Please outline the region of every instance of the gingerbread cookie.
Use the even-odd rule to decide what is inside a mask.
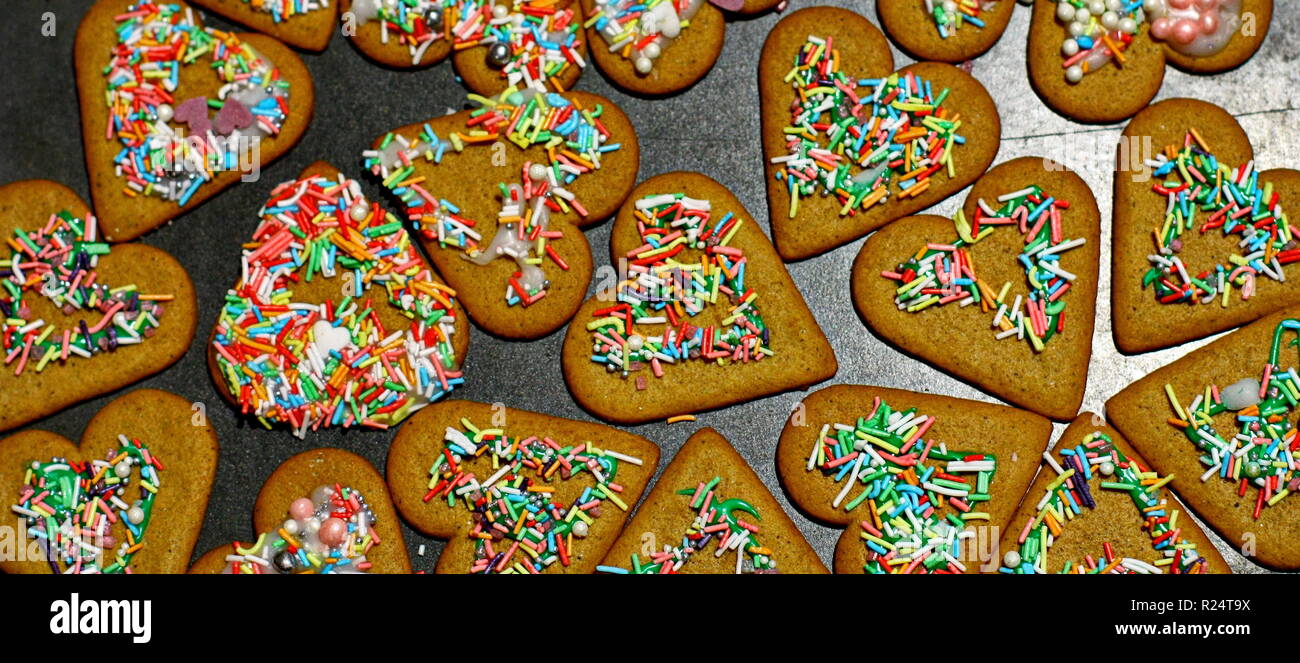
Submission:
[[[300,58],[278,41],[263,35],[225,32],[202,26],[198,11],[180,2],[157,4],[140,0],[99,0],[83,18],[77,33],[74,53],[87,167],[93,202],[106,241],[128,241],[194,207],[247,176],[252,176],[291,148],[304,133],[313,113],[314,95],[311,76]]]
[[[918,59],[952,63],[960,63],[981,56],[996,44],[1007,27],[1015,7],[1015,0],[876,0],[877,13],[885,33],[904,51]]]
[[[767,37],[759,64],[763,143],[773,239],[783,259],[798,260],[822,253],[886,224],[937,203],[974,182],[992,163],[1000,144],[1001,127],[995,104],[981,84],[963,70],[944,64],[921,62],[895,72],[888,42],[874,25],[855,13],[836,8],[816,7],[799,10],[782,19]]]
[[[275,38],[288,45],[310,51],[323,51],[328,44],[338,18],[338,0],[253,0],[191,0],[194,4],[247,27]]]
[[[1109,399],[1106,412],[1115,425],[1161,476],[1172,475],[1171,485],[1206,522],[1245,555],[1271,568],[1290,570],[1300,568],[1300,551],[1293,546],[1300,534],[1300,501],[1293,496],[1300,490],[1300,466],[1295,457],[1300,447],[1294,420],[1300,386],[1295,350],[1300,329],[1300,308],[1293,307],[1264,317],[1148,375]]]
[[[7,573],[184,573],[201,527],[218,461],[218,440],[209,425],[195,415],[188,401],[164,391],[139,389],[112,400],[90,420],[78,445],[56,434],[32,428],[0,440],[0,487],[6,497],[6,528],[11,528],[9,553],[0,557],[0,569]]]
[[[292,574],[331,574],[358,573],[410,574],[412,570],[395,510],[382,476],[363,457],[338,449],[317,449],[296,454],[280,465],[265,482],[256,499],[253,519],[258,538],[251,542],[236,542],[213,549],[200,557],[190,569],[189,573]]]
[[[714,429],[704,427],[691,436],[668,465],[630,523],[611,548],[599,571],[618,574],[827,573],[827,569],[762,481],[730,443]]]
[[[0,431],[13,428],[53,413],[82,400],[118,389],[167,368],[185,353],[195,333],[197,305],[193,286],[184,268],[166,251],[138,244],[109,245],[102,240],[102,226],[83,201],[66,186],[47,180],[27,180],[0,186],[0,231],[8,240],[8,255],[0,261],[0,350],[5,370],[0,371],[0,389],[8,406],[0,410]]]
[[[208,368],[222,396],[265,425],[284,424],[299,438],[323,426],[387,428],[448,393],[465,380],[461,368],[468,346],[468,327],[454,291],[435,276],[398,218],[363,196],[358,181],[347,178],[327,163],[319,162],[307,168],[298,179],[277,185],[258,214],[263,219],[241,253],[241,279],[227,294],[208,349]]]
[[[1038,467],[1038,456],[1045,450],[1052,431],[1051,423],[1042,417],[1010,407],[878,387],[837,385],[813,393],[793,412],[781,435],[776,454],[778,475],[793,503],[818,521],[847,528],[837,544],[834,569],[838,573],[956,573],[996,570],[996,545]]]
[[[1027,59],[1031,84],[1049,107],[1080,122],[1109,123],[1129,117],[1146,107],[1161,88],[1167,62],[1192,73],[1219,73],[1236,67],[1250,59],[1266,38],[1273,11],[1272,0],[1035,0],[1029,32]]]
[[[467,87],[480,95],[495,95],[510,87],[529,87],[544,92],[567,90],[577,82],[588,56],[579,0],[342,0],[344,24],[356,46],[367,56],[387,66],[406,68],[433,64],[452,54],[456,70]]]
[[[1053,451],[1044,453],[1044,464],[1001,542],[1002,574],[1072,573],[1077,574],[1160,574],[1231,573],[1225,561],[1167,485],[1172,476],[1159,476],[1129,445],[1127,441],[1097,414],[1084,412],[1069,425]]]
[[[587,291],[593,270],[590,248],[580,228],[611,216],[633,188],[639,162],[637,137],[626,115],[611,101],[589,93],[543,94],[527,88],[490,98],[469,96],[478,108],[398,128],[379,138],[363,155],[363,166],[400,200],[438,270],[459,295],[470,317],[490,333],[514,339],[534,339],[552,332],[572,318]]]
[[[889,225],[868,238],[855,261],[852,273],[852,293],[856,308],[871,328],[899,347],[1009,402],[1059,420],[1069,420],[1077,413],[1083,398],[1092,346],[1100,246],[1100,218],[1096,202],[1086,182],[1062,166],[1040,157],[1023,157],[992,168],[975,184],[962,210],[951,220],[936,216],[909,217]]]
[[[1140,352],[1174,345],[1243,324],[1300,301],[1300,281],[1290,264],[1300,260],[1300,252],[1286,213],[1300,208],[1300,172],[1287,169],[1261,170],[1255,162],[1250,140],[1234,118],[1217,106],[1192,99],[1169,99],[1139,112],[1125,129],[1115,183],[1112,303],[1115,343],[1123,352]],[[1140,163],[1137,155],[1154,154]]]
[[[566,334],[562,357],[565,379],[577,403],[602,418],[622,423],[635,423],[725,406],[816,383],[833,376],[837,369],[834,353],[770,242],[737,198],[717,181],[699,173],[677,172],[656,176],[640,184],[620,211],[611,233],[611,259],[620,269],[618,284],[610,283],[582,306]]]
[[[526,411],[466,401],[446,401],[426,409],[401,428],[388,453],[387,478],[397,507],[410,525],[429,535],[450,540],[437,562],[437,573],[591,573],[607,551],[659,465],[659,447],[644,438],[606,426],[563,419]]]
[[[721,52],[726,30],[724,12],[706,0],[661,0],[651,6],[639,0],[581,0],[594,47],[591,56],[608,78],[619,88],[642,95],[666,95],[686,89],[700,80],[711,70]]]

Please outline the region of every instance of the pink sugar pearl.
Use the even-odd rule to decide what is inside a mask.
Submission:
[[[297,520],[304,520],[312,516],[314,509],[312,502],[306,498],[298,498],[291,503],[289,510],[290,515]]]
[[[339,547],[344,543],[347,532],[347,526],[344,521],[338,518],[331,517],[325,520],[322,524],[318,533],[320,541],[331,548]]]

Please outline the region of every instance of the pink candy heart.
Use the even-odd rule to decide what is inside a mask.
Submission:
[[[243,129],[252,126],[255,120],[249,109],[237,100],[228,98],[216,116],[215,125],[217,133],[223,135],[229,135],[236,129]]]
[[[194,135],[205,136],[212,126],[208,116],[207,98],[199,96],[187,99],[174,109],[173,120],[178,123],[183,123],[187,125],[190,133]]]

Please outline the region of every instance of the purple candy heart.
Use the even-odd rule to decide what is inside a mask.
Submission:
[[[187,99],[174,109],[173,121],[186,124],[191,134],[205,136],[211,128],[211,122],[208,116],[207,98],[199,96]]]
[[[744,4],[744,0],[710,0],[711,4],[716,6],[723,10],[735,12],[743,8]]]
[[[227,99],[215,118],[215,125],[217,133],[221,135],[230,135],[236,128],[241,129],[252,126],[254,122],[254,117],[247,107],[235,99]]]

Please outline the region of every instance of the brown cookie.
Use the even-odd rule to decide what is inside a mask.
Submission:
[[[319,305],[327,301],[337,305],[344,300],[344,289],[348,287],[340,275],[348,272],[341,271],[331,279],[319,274],[309,281],[304,279],[294,283],[292,303]],[[382,286],[372,282],[368,284],[364,295],[375,305],[373,311],[385,329],[391,331],[409,329],[413,320],[392,304]],[[450,341],[456,366],[462,367],[468,351],[469,337],[469,324],[458,300],[452,299],[452,310],[455,317]],[[215,341],[219,326],[214,326],[210,333],[207,348],[207,363],[210,375],[219,392],[226,401],[240,407],[240,399],[232,393],[218,361],[219,352]],[[319,161],[310,165],[299,174],[298,179],[321,176],[337,182],[341,172],[328,162]],[[422,256],[416,251],[412,264],[419,265],[418,269],[428,268]],[[442,281],[431,271],[428,280],[440,285]],[[405,233],[405,229],[400,229],[396,232]]]
[[[337,485],[359,491],[375,516],[376,521],[372,526],[380,541],[367,553],[366,558],[372,565],[368,572],[386,574],[410,574],[412,570],[397,514],[384,479],[367,460],[351,452],[332,448],[320,448],[299,453],[282,463],[267,479],[258,494],[253,513],[254,533],[264,533],[280,528],[288,516],[289,505],[296,499],[310,495],[317,487]],[[192,574],[221,574],[227,565],[226,556],[232,553],[234,544],[217,547],[202,555],[188,571]]]
[[[275,14],[259,9],[265,3],[261,0],[192,0],[194,4],[254,30],[269,35],[290,46],[309,51],[323,51],[327,46],[338,18],[339,0],[315,0],[322,6],[302,14],[295,14],[277,19]],[[292,8],[296,3],[291,1],[284,4]]]
[[[1115,184],[1112,268],[1112,309],[1115,343],[1122,352],[1135,353],[1167,347],[1235,327],[1300,301],[1300,280],[1276,281],[1259,276],[1255,296],[1243,301],[1240,289],[1234,289],[1225,308],[1220,297],[1210,304],[1158,303],[1152,286],[1143,287],[1144,275],[1153,267],[1147,256],[1156,252],[1155,237],[1164,222],[1169,198],[1152,190],[1153,185],[1165,182],[1166,178],[1156,178],[1149,169],[1134,170],[1136,164],[1121,163],[1129,155],[1165,152],[1167,145],[1181,151],[1187,131],[1196,130],[1220,163],[1234,170],[1255,159],[1250,140],[1236,120],[1223,109],[1203,101],[1179,98],[1160,101],[1137,114],[1122,134],[1130,149],[1121,149]],[[1202,237],[1199,228],[1214,212],[1196,212],[1196,230],[1184,231],[1181,250],[1177,254],[1193,275],[1220,264],[1231,266],[1227,259],[1240,237],[1226,240],[1221,230],[1211,230]],[[1300,210],[1300,172],[1288,169],[1260,171],[1261,182],[1271,183],[1283,211]],[[1296,273],[1284,266],[1287,276]]]
[[[1249,59],[1264,41],[1271,21],[1274,0],[1242,0],[1242,12],[1252,14],[1254,34],[1237,33],[1220,53],[1209,57],[1195,58],[1184,55],[1149,35],[1150,21],[1142,23],[1132,41],[1123,52],[1125,60],[1121,65],[1111,61],[1099,70],[1088,72],[1078,84],[1066,81],[1062,45],[1066,37],[1066,26],[1057,20],[1057,0],[1035,0],[1029,31],[1027,58],[1030,80],[1035,90],[1049,107],[1077,121],[1092,123],[1111,123],[1130,117],[1147,106],[1160,90],[1167,62],[1185,70],[1198,73],[1217,73],[1237,67]]]
[[[1081,504],[1082,494],[1075,483],[1083,478],[1077,467],[1072,467],[1060,450],[1080,448],[1094,432],[1106,436],[1122,459],[1135,463],[1137,473],[1150,472],[1150,466],[1121,435],[1096,414],[1084,411],[1073,421],[1057,442],[1053,459],[1064,471],[1073,470],[1069,499],[1078,507],[1077,511],[1066,510],[1067,522],[1052,521],[1048,528],[1056,528],[1048,554],[1047,573],[1061,573],[1068,561],[1072,573],[1088,572],[1084,559],[1091,559],[1104,569],[1128,557],[1149,563],[1166,556],[1154,550],[1152,540],[1160,535],[1151,533],[1151,526],[1126,491],[1101,488],[1100,482],[1121,480],[1117,464],[1111,463],[1117,470],[1108,476],[1100,465],[1091,465],[1092,480],[1083,480],[1094,505]],[[1005,570],[1007,554],[1025,559],[1022,536],[1028,534],[1027,526],[1042,524],[1046,519],[1038,520],[1039,507],[1059,476],[1053,467],[1044,463],[1010,525],[1004,531],[1000,549]],[[1231,573],[1230,568],[1182,503],[1171,491],[1161,490],[1151,500],[1170,505],[1164,517],[1177,533],[1178,545],[1191,544],[1206,564],[1205,572]],[[1110,456],[1109,448],[1088,447],[1102,456]],[[1104,544],[1109,544],[1114,556],[1110,564],[1107,560]],[[1164,564],[1161,572],[1169,573],[1172,567]]]
[[[17,376],[15,363],[0,372],[0,392],[10,406],[0,410],[0,431],[10,429],[59,411],[79,401],[107,393],[161,371],[179,359],[188,348],[195,332],[197,309],[194,288],[184,268],[167,251],[138,244],[122,244],[111,247],[110,253],[99,256],[97,282],[117,288],[135,284],[141,294],[170,295],[173,299],[161,302],[164,312],[156,332],[138,346],[125,347],[90,358],[71,356],[65,361],[50,361],[42,371],[36,371],[36,358]],[[29,231],[46,226],[51,216],[65,210],[78,219],[86,219],[91,211],[75,192],[58,183],[46,180],[26,180],[0,186],[0,233],[12,239],[19,230]],[[32,319],[44,319],[57,333],[76,328],[80,320],[93,327],[104,315],[96,310],[77,315],[65,314],[35,288],[24,293],[23,301],[31,308]],[[5,355],[13,351],[6,346]]]
[[[611,259],[618,266],[644,243],[639,232],[636,203],[647,196],[682,193],[693,199],[711,202],[710,225],[718,225],[728,212],[742,223],[727,245],[743,251],[746,262],[744,287],[757,294],[756,302],[773,354],[743,363],[729,360],[721,367],[697,358],[662,366],[663,377],[654,377],[652,365],[632,372],[625,378],[592,360],[594,336],[588,325],[606,316],[595,314],[617,304],[610,292],[599,293],[583,305],[568,330],[562,354],[564,376],[575,401],[599,417],[621,423],[636,423],[725,406],[796,388],[803,388],[834,376],[838,366],[833,351],[769,240],[733,193],[714,180],[699,173],[677,172],[656,176],[638,185],[618,214],[611,235]],[[698,327],[719,326],[734,303],[724,295],[697,316],[682,316],[681,320]],[[662,335],[672,324],[637,324],[645,336]],[[705,259],[704,251],[690,250],[677,255],[675,259],[687,264]],[[616,284],[608,283],[607,290],[617,289]]]
[[[836,547],[835,564],[836,573],[861,573],[869,557],[860,522],[874,523],[870,499],[854,504],[864,486],[837,500],[845,484],[815,467],[809,470],[809,460],[824,426],[828,435],[834,435],[835,423],[851,426],[875,413],[877,399],[896,413],[915,409],[918,416],[928,416],[934,421],[921,433],[927,443],[946,445],[950,450],[994,455],[997,464],[988,491],[991,500],[979,504],[978,511],[989,514],[985,523],[995,529],[1005,527],[1037,469],[1039,455],[1046,449],[1053,426],[1041,416],[1010,407],[881,387],[838,385],[813,392],[796,408],[783,428],[776,452],[777,473],[787,494],[801,511],[823,523],[847,528]],[[992,549],[1001,534],[989,534],[986,527],[975,527],[981,550]],[[966,564],[968,572],[979,570],[979,564]]]
[[[997,198],[1037,184],[1046,194],[1071,205],[1061,213],[1061,240],[1085,239],[1084,244],[1060,254],[1060,268],[1077,276],[1058,301],[1065,304],[1061,330],[1045,342],[1040,352],[1029,340],[999,339],[992,323],[1000,307],[994,299],[1005,283],[1011,286],[1003,300],[1009,312],[1017,297],[1030,294],[1024,266],[1018,259],[1026,247],[1025,236],[1013,225],[999,228],[967,250],[984,292],[991,292],[987,308],[978,303],[963,307],[955,301],[911,312],[896,305],[898,281],[882,276],[882,272],[894,273],[930,244],[948,245],[960,238],[952,220],[937,216],[910,217],[889,225],[867,239],[854,263],[851,284],[855,307],[872,329],[902,349],[1009,402],[1059,420],[1069,420],[1078,412],[1084,393],[1092,345],[1100,247],[1100,217],[1095,199],[1086,182],[1065,167],[1040,157],[1023,157],[993,167],[975,184],[963,208],[966,221],[974,223],[983,199],[993,210],[1002,207]],[[953,337],[962,338],[960,352],[953,345]]]
[[[1165,390],[1172,389],[1184,413],[1210,384],[1216,386],[1221,395],[1232,384],[1245,379],[1260,380],[1270,355],[1275,329],[1282,320],[1300,317],[1300,308],[1292,307],[1264,317],[1193,352],[1131,384],[1106,403],[1107,416],[1160,475],[1173,475],[1171,486],[1206,523],[1247,556],[1267,567],[1285,570],[1300,569],[1300,551],[1293,545],[1300,535],[1300,501],[1289,495],[1272,506],[1261,505],[1259,519],[1253,517],[1260,491],[1254,484],[1243,487],[1240,482],[1219,476],[1218,470],[1202,482],[1201,477],[1210,469],[1200,458],[1210,453],[1189,441],[1181,424]],[[1239,432],[1235,412],[1224,412],[1212,416],[1215,432],[1226,440]],[[1289,333],[1284,335],[1275,372],[1284,371],[1295,362]],[[1282,411],[1277,414],[1293,424],[1290,412]]]
[[[123,14],[135,0],[99,0],[83,17],[76,36],[74,54],[81,112],[83,141],[93,204],[102,225],[103,236],[109,241],[118,242],[132,239],[184,213],[239,181],[244,174],[238,168],[215,172],[182,206],[154,195],[128,196],[123,192],[129,181],[115,173],[114,157],[124,148],[120,142],[107,137],[109,115],[106,108],[107,81],[105,71],[117,42],[115,17]],[[290,85],[288,117],[276,136],[264,138],[258,145],[259,169],[265,167],[291,149],[305,132],[313,114],[314,90],[310,73],[298,55],[273,38],[254,33],[237,33],[237,38],[275,65],[282,80]],[[179,85],[173,96],[176,104],[197,97],[216,98],[222,83],[211,69],[199,63],[208,61],[202,58],[179,69]],[[193,11],[194,22],[201,27],[199,12]],[[180,6],[183,12],[190,8],[178,1],[172,3]],[[173,121],[169,126],[184,129],[179,123]]]
[[[385,31],[379,19],[368,15],[363,16],[356,6],[358,0],[339,0],[341,12],[341,23],[352,44],[366,57],[385,66],[404,69],[428,66],[443,61],[452,51],[452,42],[450,36],[450,26],[444,22],[444,37],[434,41],[421,52],[417,61],[409,46],[400,40],[396,31],[390,29],[385,40]],[[371,8],[376,4],[377,0],[361,0],[364,7]]]
[[[488,46],[474,46],[469,48],[453,49],[452,60],[456,70],[462,81],[472,92],[487,96],[496,95],[508,86],[507,78],[503,70],[492,66],[488,60]],[[546,91],[561,91],[570,90],[582,75],[583,67],[578,66],[573,62],[569,62],[559,76],[547,78]],[[588,41],[585,29],[580,27],[576,32],[575,50],[584,63],[590,60]],[[574,21],[582,21],[580,0],[557,0],[553,5],[556,11],[571,8],[575,10]]]
[[[890,199],[850,215],[839,213],[843,204],[837,197],[821,194],[799,198],[796,217],[791,218],[792,199],[785,183],[776,179],[783,166],[770,160],[787,154],[787,134],[795,92],[786,78],[808,37],[833,38],[839,53],[840,72],[861,79],[887,78],[895,68],[888,42],[872,22],[850,11],[823,6],[798,10],[783,18],[767,37],[759,62],[759,83],[762,113],[763,150],[773,239],[783,259],[796,260],[817,255],[862,236],[890,222],[929,207],[970,185],[992,164],[1000,144],[1001,126],[997,108],[991,96],[977,80],[954,66],[928,62],[917,63],[897,71],[901,74],[911,73],[930,82],[936,97],[944,90],[950,90],[944,105],[963,122],[958,133],[967,140],[951,152],[955,175],[950,177],[944,168],[930,176],[930,186],[919,194],[902,197],[897,184],[890,184]]]
[[[439,273],[455,291],[471,318],[489,333],[512,339],[533,339],[549,334],[571,319],[586,294],[592,273],[591,248],[580,229],[608,218],[617,210],[633,187],[639,164],[638,140],[629,119],[616,104],[595,94],[577,91],[563,95],[586,110],[603,109],[599,119],[610,135],[609,144],[620,143],[620,149],[603,154],[601,166],[567,186],[588,212],[584,217],[573,211],[551,213],[551,222],[564,236],[547,242],[569,267],[561,270],[549,258],[543,268],[550,284],[546,296],[527,306],[509,305],[504,296],[506,284],[519,267],[511,260],[500,258],[481,266],[466,260],[460,247],[440,248],[436,237],[419,236]],[[410,160],[413,171],[408,180],[417,181],[432,198],[454,201],[461,217],[472,220],[485,248],[501,227],[497,220],[502,204],[498,183],[518,183],[525,162],[547,162],[546,151],[539,145],[523,150],[503,139],[493,144],[467,145],[459,154],[448,146],[440,164],[422,157]],[[375,140],[372,147],[379,148],[391,134],[415,140],[427,126],[446,142],[453,133],[463,132],[474,111],[463,111],[395,129]]]
[[[545,572],[566,573],[592,573],[616,538],[659,464],[659,448],[647,439],[610,427],[470,401],[446,401],[430,406],[410,419],[401,429],[389,449],[387,475],[394,502],[408,523],[425,534],[448,540],[435,568],[437,573],[469,573],[477,558],[477,539],[470,538],[475,523],[462,500],[451,508],[439,484],[442,478],[430,474],[435,463],[450,456],[450,447],[444,443],[447,429],[465,432],[464,421],[480,429],[500,429],[512,440],[537,437],[562,447],[588,445],[639,460],[639,464],[621,459],[610,482],[622,506],[610,498],[586,513],[592,514],[585,537],[563,537],[568,560],[550,564]],[[590,471],[568,479],[551,467],[551,479],[538,481],[538,487],[554,489],[553,499],[566,506],[571,504],[587,490],[600,491]],[[458,467],[481,485],[500,471],[486,444],[476,458],[458,461]],[[494,542],[502,553],[510,540],[500,539]],[[522,475],[537,479],[531,469]]]
[[[733,537],[744,528],[752,533],[747,545],[757,544],[766,550],[750,550],[744,557],[744,569],[753,570],[753,556],[758,555],[771,559],[776,572],[798,574],[826,573],[827,569],[759,477],[726,439],[712,428],[704,427],[693,434],[667,466],[629,524],[610,549],[601,565],[637,571],[636,565],[652,567],[641,572],[656,573],[663,567],[651,562],[650,554],[678,547],[693,529],[692,521],[698,518],[706,496],[710,505],[732,503],[731,513],[737,521],[726,534]],[[676,572],[691,574],[724,574],[737,572],[739,551],[734,550],[718,555],[719,539],[714,538],[693,554],[678,550],[679,558],[686,559]],[[727,528],[721,517],[721,508],[710,508],[718,522],[710,519],[711,527]]]
[[[16,504],[32,462],[47,463],[56,457],[75,462],[106,459],[107,452],[120,448],[119,435],[144,444],[163,469],[158,470],[157,491],[141,547],[129,564],[135,573],[184,573],[200,531],[217,465],[219,444],[215,433],[185,399],[167,392],[142,388],[121,396],[107,404],[88,423],[78,445],[54,433],[34,429],[22,431],[0,441],[0,487],[6,500],[6,525],[24,532],[25,524],[7,505]],[[41,556],[37,560],[15,561],[8,554],[0,562],[0,569],[7,573],[50,573],[50,564]],[[129,474],[136,483],[119,496],[128,505],[141,498],[139,468]],[[40,555],[37,541],[20,536],[14,543]],[[125,527],[118,519],[111,529],[112,536],[120,542],[127,541]],[[124,518],[123,510],[113,508],[114,518]],[[105,555],[104,567],[112,563],[113,555]]]
[[[964,4],[984,5],[977,18],[983,22],[983,26],[966,23],[945,37],[940,31],[934,16],[926,11],[927,1],[877,0],[876,6],[881,25],[888,36],[903,50],[917,59],[953,63],[960,63],[980,56],[993,47],[1001,37],[1009,22],[1016,4],[1013,0],[990,3],[977,2]],[[943,0],[936,0],[933,5],[941,5]]]
[[[625,57],[621,51],[611,53],[608,40],[593,27],[588,30],[588,39],[592,40],[591,57],[605,75],[619,88],[635,94],[652,96],[667,95],[686,89],[700,80],[712,69],[722,49],[725,35],[726,23],[724,13],[708,2],[701,0],[700,7],[679,36],[662,48],[662,54],[653,61],[653,69],[647,74],[639,73],[635,65],[636,55],[634,51]],[[582,0],[584,16],[594,16],[599,10],[596,0]]]

